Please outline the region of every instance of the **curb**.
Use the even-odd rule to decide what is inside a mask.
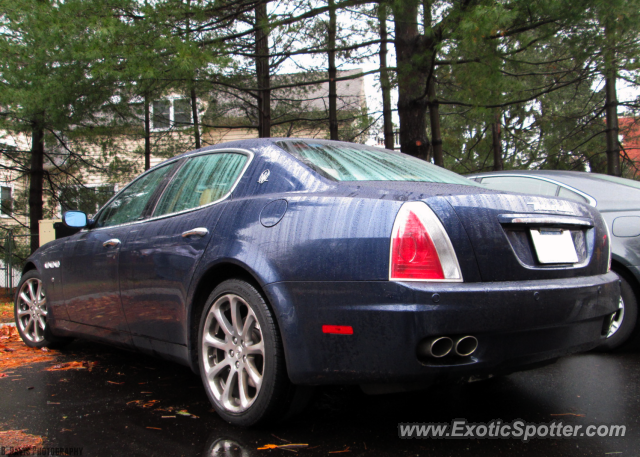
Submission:
[[[17,325],[14,323],[0,323],[0,327],[11,326],[15,327]]]

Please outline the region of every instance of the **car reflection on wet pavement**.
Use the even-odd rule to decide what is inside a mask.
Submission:
[[[589,353],[562,359],[551,366],[471,384],[438,386],[425,391],[381,396],[366,396],[355,386],[321,388],[309,409],[288,422],[261,429],[242,429],[223,422],[212,410],[199,378],[187,368],[157,359],[87,342],[76,341],[63,350],[55,359],[10,369],[0,381],[0,431],[19,430],[42,438],[44,447],[82,448],[82,455],[211,456],[249,456],[298,454],[311,456],[342,455],[398,456],[455,455],[601,455],[632,456],[640,449],[639,399],[637,387],[640,381],[640,357],[637,348],[614,354]],[[591,437],[564,439],[535,439],[525,443],[517,439],[399,439],[398,422],[449,422],[462,417],[470,422],[487,422],[498,419],[508,423],[516,419],[543,424],[558,420],[571,425],[626,425],[625,437]],[[270,444],[279,446],[305,443],[309,446],[258,450]]]

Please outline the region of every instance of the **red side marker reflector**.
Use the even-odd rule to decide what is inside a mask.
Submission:
[[[353,328],[350,326],[327,325],[323,325],[322,328],[323,333],[332,334],[337,334],[352,335],[353,333]]]

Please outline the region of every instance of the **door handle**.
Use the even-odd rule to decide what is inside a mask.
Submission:
[[[209,233],[207,229],[203,227],[198,227],[200,228],[195,228],[184,232],[182,233],[182,237],[197,236],[201,237],[206,235]]]
[[[110,239],[104,242],[103,245],[104,247],[117,246],[121,244],[121,241],[118,239],[113,238],[115,239]]]

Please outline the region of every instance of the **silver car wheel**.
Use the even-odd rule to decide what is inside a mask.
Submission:
[[[622,324],[624,317],[624,301],[621,296],[619,303],[619,308],[613,318],[611,325],[607,334],[607,338],[612,337],[620,328]]]
[[[18,294],[17,315],[17,322],[22,333],[31,343],[41,343],[45,338],[44,333],[46,325],[47,312],[45,295],[41,280],[36,278],[31,278],[24,282]]]
[[[260,391],[263,380],[265,355],[263,334],[253,309],[242,297],[234,294],[226,294],[217,299],[210,308],[204,325],[201,351],[207,382],[215,398],[227,411],[236,413],[245,411],[254,403]]]

